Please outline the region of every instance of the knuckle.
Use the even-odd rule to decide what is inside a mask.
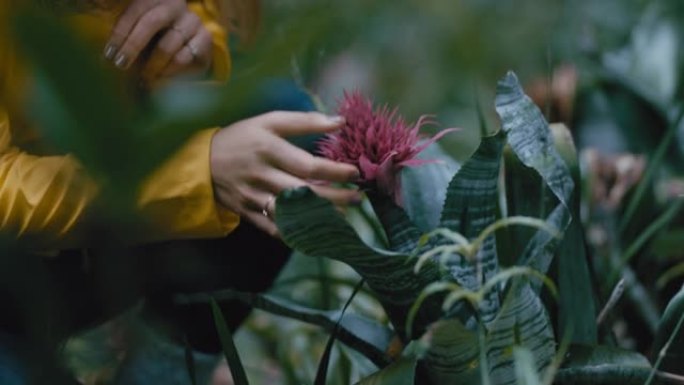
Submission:
[[[165,57],[169,57],[176,53],[177,48],[177,44],[171,39],[167,39],[162,39],[159,43],[158,47],[157,47],[159,52]]]
[[[189,11],[188,10],[185,17],[189,20],[189,24],[194,27],[196,28],[201,26],[201,28],[203,28],[201,18],[196,13]]]
[[[148,25],[159,26],[164,25],[169,23],[170,19],[170,13],[166,7],[159,6],[151,10],[145,17],[145,21]]]

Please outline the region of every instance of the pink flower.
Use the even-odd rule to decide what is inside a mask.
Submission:
[[[346,119],[346,123],[342,129],[335,133],[326,135],[319,145],[319,151],[325,158],[354,165],[361,171],[361,183],[372,186],[394,199],[397,204],[401,204],[401,197],[399,173],[402,168],[420,165],[437,161],[417,159],[416,156],[427,147],[447,133],[456,129],[446,129],[426,141],[419,143],[419,130],[423,125],[432,123],[427,115],[421,116],[415,124],[407,124],[396,108],[391,109],[386,105],[373,110],[373,103],[358,92],[346,93],[338,108],[338,113]]]

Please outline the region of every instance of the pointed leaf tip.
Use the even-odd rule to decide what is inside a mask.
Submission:
[[[497,106],[501,105],[505,105],[510,103],[523,96],[524,92],[516,74],[512,71],[509,71],[497,84],[497,93],[495,99],[495,103]]]

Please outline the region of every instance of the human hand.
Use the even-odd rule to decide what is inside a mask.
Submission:
[[[339,128],[345,122],[339,117],[331,117],[315,112],[295,112],[275,111],[240,121],[222,129],[215,134],[211,144],[211,172],[217,201],[230,210],[240,215],[271,235],[278,236],[278,231],[273,221],[276,203],[274,197],[283,190],[307,185],[320,196],[330,200],[336,205],[341,206],[360,202],[361,196],[357,190],[336,188],[318,182],[354,182],[360,177],[359,171],[353,166],[315,156],[289,143],[283,137],[329,132]]]
[[[132,0],[116,22],[104,52],[105,58],[113,61],[118,68],[126,69],[137,60],[145,49],[151,49],[150,57],[142,64],[142,77],[148,81],[153,81],[158,78],[171,76],[182,73],[199,72],[206,70],[209,66],[212,58],[212,38],[210,33],[203,25],[198,15],[189,10],[185,0]],[[154,40],[157,35],[159,40]]]

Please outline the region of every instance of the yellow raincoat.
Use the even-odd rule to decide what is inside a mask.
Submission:
[[[0,0],[0,232],[18,238],[38,239],[42,247],[59,248],[79,246],[80,225],[89,205],[98,194],[98,187],[86,174],[75,158],[69,155],[41,156],[25,150],[30,144],[40,140],[35,131],[22,121],[20,111],[24,91],[30,79],[30,72],[13,49],[6,30],[9,0]],[[227,234],[239,224],[239,217],[215,203],[210,176],[209,161],[210,141],[217,128],[199,131],[170,159],[151,175],[140,189],[138,204],[141,213],[155,224],[156,231],[147,241],[160,240],[221,237]],[[190,0],[189,5],[201,18],[213,35],[214,47],[213,72],[217,80],[226,80],[230,66],[225,30],[218,21],[219,16],[214,0]],[[70,24],[97,49],[92,55],[100,55],[116,18],[115,12],[95,11],[71,17]]]

